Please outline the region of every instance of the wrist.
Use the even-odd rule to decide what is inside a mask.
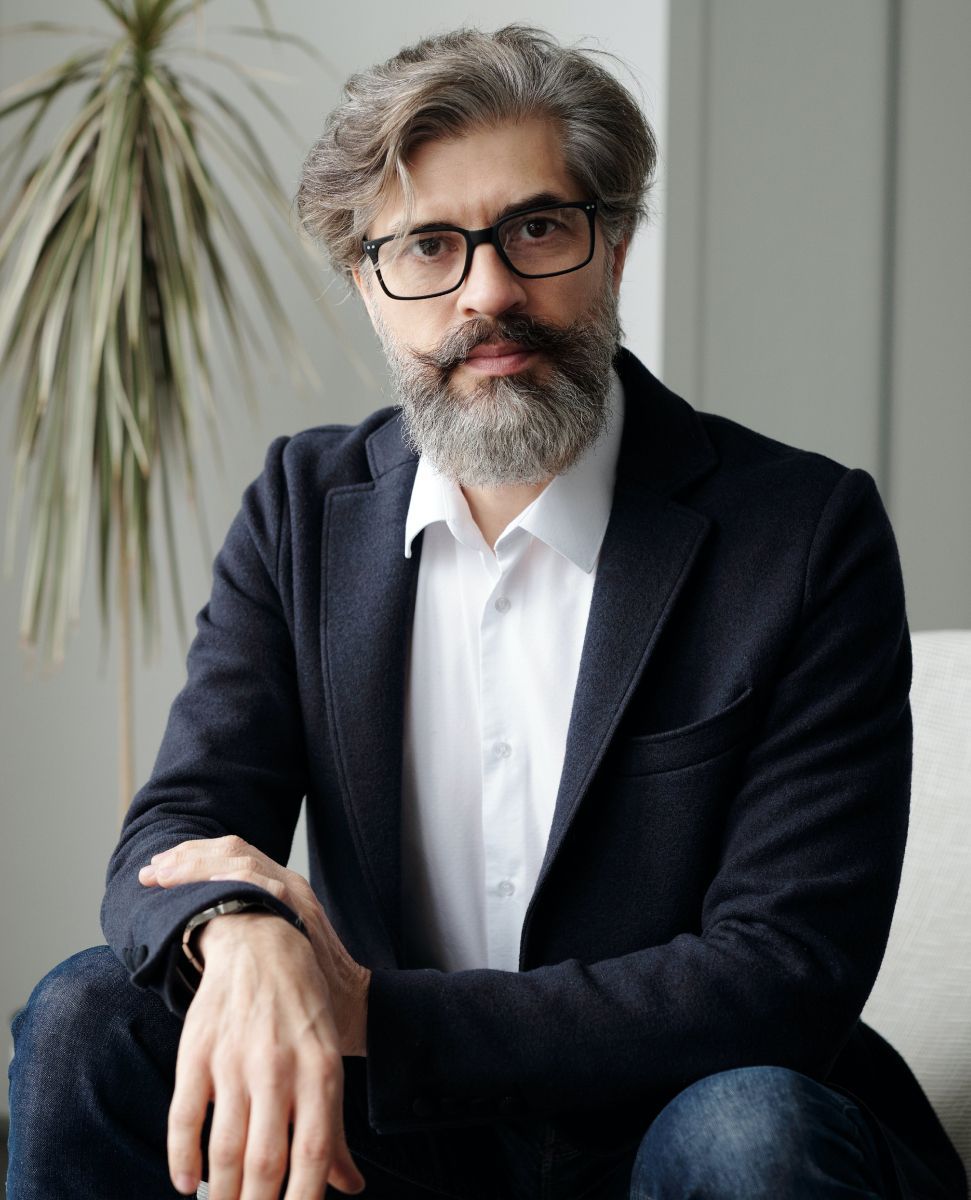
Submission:
[[[201,975],[204,964],[204,957],[201,952],[201,939],[205,930],[219,917],[241,913],[248,915],[271,915],[283,917],[281,913],[261,898],[251,899],[247,898],[222,901],[193,915],[187,923],[183,931],[182,944],[183,951],[197,973]],[[300,916],[295,916],[295,928],[309,940],[310,936]],[[220,939],[218,934],[215,939],[207,939],[212,944],[217,944]]]
[[[267,909],[253,909],[232,913],[221,914],[209,920],[193,934],[192,945],[197,947],[204,960],[207,950],[215,945],[247,935],[253,923],[265,918],[275,918],[287,925],[288,923],[282,916]]]

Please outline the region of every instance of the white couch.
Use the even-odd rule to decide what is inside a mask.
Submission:
[[[914,674],[911,697],[914,720],[914,761],[910,826],[899,894],[884,962],[861,1017],[888,1040],[910,1065],[971,1175],[971,630],[913,633]]]

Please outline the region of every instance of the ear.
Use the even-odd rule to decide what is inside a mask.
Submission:
[[[616,296],[619,292],[628,249],[631,239],[627,237],[617,243],[612,251],[612,269],[613,291]]]
[[[370,289],[359,267],[352,267],[352,274],[355,285],[369,313],[371,312],[370,301]]]

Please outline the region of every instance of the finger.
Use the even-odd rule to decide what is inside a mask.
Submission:
[[[178,864],[174,862],[146,864],[139,869],[138,878],[140,883],[146,886],[171,886],[175,884],[207,879],[213,870],[219,869],[221,860],[211,860],[206,863],[196,862]]]
[[[167,1137],[167,1155],[171,1179],[177,1191],[187,1195],[194,1194],[202,1177],[201,1134],[213,1088],[211,1077],[205,1061],[185,1050],[180,1042],[176,1068],[176,1079],[168,1114]]]
[[[288,1157],[289,1114],[292,1101],[292,1079],[278,1074],[270,1077],[261,1076],[258,1089],[251,1097],[250,1118],[243,1163],[243,1186],[238,1200],[278,1200],[282,1183],[286,1174]],[[319,1200],[323,1193],[322,1186],[315,1199]]]
[[[148,866],[161,878],[196,878],[201,872],[210,873],[217,870],[251,870],[265,872],[266,867],[252,856],[229,857],[224,855],[209,855],[195,854],[190,856],[161,860]]]
[[[152,865],[157,866],[196,860],[200,858],[239,862],[248,862],[252,865],[269,864],[272,860],[255,847],[239,838],[230,835],[223,838],[192,841],[182,843],[153,855],[150,861]]]
[[[339,1066],[330,1074],[309,1060],[304,1060],[299,1084],[292,1142],[290,1149],[290,1172],[285,1200],[319,1200],[328,1182],[347,1194],[357,1194],[365,1187],[365,1180],[354,1163],[345,1139],[343,1116],[343,1071]]]
[[[210,858],[163,865],[148,864],[139,869],[139,882],[146,886],[172,887],[191,882],[207,881],[216,876],[255,882],[282,900],[288,894],[285,882],[274,876],[266,874],[254,867],[250,860],[233,860]]]
[[[153,855],[152,862],[184,852],[189,853],[200,850],[210,853],[214,852],[224,854],[240,854],[250,852],[254,848],[235,835],[225,835],[219,838],[199,839],[186,840]]]
[[[239,1078],[226,1075],[217,1077],[211,1129],[208,1146],[209,1182],[209,1200],[238,1200],[244,1172],[244,1153],[247,1141],[250,1116],[249,1099]]]

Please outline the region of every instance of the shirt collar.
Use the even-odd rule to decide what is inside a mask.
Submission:
[[[612,368],[608,398],[608,423],[603,435],[569,470],[553,478],[546,488],[504,530],[499,540],[520,526],[589,574],[595,566],[609,518],[624,417],[624,393],[616,372]],[[460,486],[440,474],[424,454],[419,459],[406,520],[404,554],[411,558],[412,542],[421,530],[438,521],[444,522],[457,540],[480,549],[486,544],[473,520]]]

